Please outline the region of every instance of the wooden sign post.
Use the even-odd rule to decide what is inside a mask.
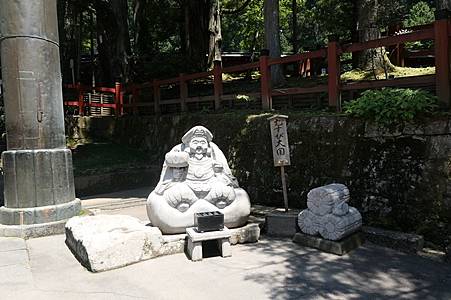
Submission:
[[[286,121],[289,117],[285,115],[275,115],[267,119],[270,121],[270,127],[272,143],[274,163],[274,166],[280,167],[281,173],[281,177],[283,193],[284,201],[285,211],[288,212],[288,202],[286,182],[284,166],[288,166],[291,164],[290,159],[290,155],[287,132]]]

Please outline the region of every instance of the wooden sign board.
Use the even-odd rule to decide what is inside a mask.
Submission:
[[[290,159],[290,153],[287,132],[286,119],[287,121],[288,116],[284,115],[275,115],[267,119],[270,121],[270,127],[272,143],[274,163],[274,166],[288,166],[291,164]]]

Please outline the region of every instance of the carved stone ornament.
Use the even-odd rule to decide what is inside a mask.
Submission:
[[[362,224],[362,218],[358,210],[353,207],[347,206],[350,196],[348,188],[342,184],[332,184],[320,187],[311,190],[307,196],[307,208],[300,213],[298,217],[298,224],[302,232],[312,235],[320,234],[324,238],[330,240],[339,240],[353,233],[361,228]]]
[[[182,137],[182,143],[176,146],[166,154],[159,182],[147,199],[147,214],[153,226],[158,226],[163,233],[184,233],[187,227],[194,227],[194,214],[199,212],[218,211],[223,212],[225,225],[230,228],[241,226],[246,223],[250,212],[250,203],[248,195],[244,189],[240,188],[236,179],[231,172],[224,154],[217,145],[212,142],[213,136],[209,130],[202,126],[195,126]]]

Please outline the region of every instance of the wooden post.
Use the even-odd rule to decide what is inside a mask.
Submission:
[[[184,77],[184,75],[182,72],[179,77],[180,79],[179,83],[180,87],[180,98],[181,110],[182,112],[186,112],[187,111],[186,100],[188,97],[188,87],[187,82]]]
[[[341,105],[340,82],[340,61],[339,44],[335,37],[330,37],[327,50],[328,72],[328,90],[329,106],[335,108],[337,112],[341,112]]]
[[[78,94],[78,101],[79,115],[82,116],[84,115],[84,98],[83,89],[81,83],[77,83],[75,87],[76,87]]]
[[[155,114],[159,114],[161,112],[160,103],[161,94],[160,91],[160,83],[157,81],[159,80],[153,80],[152,87],[153,85],[153,92],[154,108],[154,112]]]
[[[286,183],[285,173],[284,169],[284,165],[281,165],[280,168],[281,174],[281,178],[283,193],[284,204],[285,212],[288,212],[289,208],[288,207],[288,199]]]
[[[267,110],[272,110],[271,82],[271,77],[270,66],[268,65],[269,59],[269,50],[265,49],[262,49],[260,55],[259,67],[261,76],[260,81],[261,79],[261,91],[262,109]]]
[[[449,43],[448,21],[449,11],[445,10],[436,11],[436,20],[434,23],[434,34],[435,56],[436,80],[436,92],[440,105],[446,108],[450,108],[450,61],[449,54],[450,50]]]
[[[218,111],[221,107],[221,97],[223,93],[222,71],[222,62],[218,60],[214,60],[214,67],[213,71],[214,77],[214,109]]]
[[[116,117],[123,115],[123,100],[122,89],[122,85],[120,82],[116,82],[115,85],[115,105]]]

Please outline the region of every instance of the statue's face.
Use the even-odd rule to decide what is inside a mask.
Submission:
[[[208,143],[206,139],[207,138],[199,137],[195,137],[190,141],[189,145],[191,153],[197,154],[197,155],[206,153],[208,149]]]
[[[187,169],[186,167],[182,167],[180,168],[173,168],[173,175],[174,181],[182,181]]]

